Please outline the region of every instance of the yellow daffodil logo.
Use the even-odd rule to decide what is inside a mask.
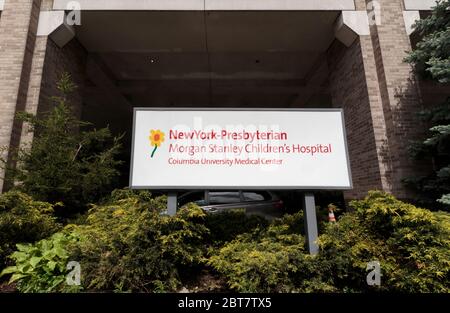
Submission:
[[[158,147],[160,147],[162,143],[163,143],[165,139],[165,133],[159,130],[151,130],[151,133],[149,138],[152,146],[154,147],[153,151],[151,155],[151,157],[152,159]]]

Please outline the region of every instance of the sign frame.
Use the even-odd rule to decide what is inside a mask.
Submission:
[[[169,191],[192,190],[279,190],[299,190],[303,191],[318,190],[353,190],[353,184],[351,166],[348,145],[347,133],[345,123],[344,110],[341,108],[228,108],[218,107],[216,108],[206,107],[133,107],[132,143],[129,180],[129,188],[133,190],[148,190]],[[232,186],[173,186],[132,186],[133,178],[135,146],[136,124],[136,116],[138,111],[234,111],[239,112],[246,111],[289,112],[337,112],[341,113],[341,117],[346,157],[346,164],[348,172],[349,182],[349,187],[335,186],[238,186],[240,185]]]

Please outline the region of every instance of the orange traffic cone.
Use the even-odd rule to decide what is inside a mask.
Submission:
[[[330,207],[327,209],[329,210],[328,219],[330,223],[336,222],[336,220],[333,209],[334,208]]]

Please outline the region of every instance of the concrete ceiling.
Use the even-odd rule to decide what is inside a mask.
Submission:
[[[334,37],[333,32],[333,24],[339,13],[335,12],[294,12],[290,11],[280,12],[275,11],[229,12],[156,12],[150,11],[122,12],[110,11],[106,12],[92,11],[84,11],[82,17],[82,25],[77,28],[78,37],[89,51],[98,52],[205,52],[207,44],[209,52],[282,51],[317,51],[326,49]],[[206,44],[206,33],[208,40]]]
[[[190,11],[179,12],[133,11],[83,11],[82,24],[76,30],[78,39],[89,52],[96,57],[111,76],[120,92],[135,106],[184,106],[188,105],[203,106],[288,106],[298,101],[302,94],[308,97],[308,101],[300,101],[304,106],[313,101],[309,106],[325,106],[330,103],[326,95],[326,83],[327,71],[324,53],[334,39],[333,25],[340,12],[270,11],[216,11],[212,12]],[[314,81],[313,87],[309,81]]]

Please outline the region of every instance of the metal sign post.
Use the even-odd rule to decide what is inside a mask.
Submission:
[[[170,192],[168,193],[167,206],[167,211],[169,216],[173,216],[176,215],[177,210],[178,206],[178,196],[177,192]]]
[[[316,255],[319,251],[319,247],[317,243],[318,235],[318,230],[316,213],[314,193],[310,192],[306,192],[308,193],[304,193],[303,200],[305,228],[306,240],[308,250],[311,255]]]

